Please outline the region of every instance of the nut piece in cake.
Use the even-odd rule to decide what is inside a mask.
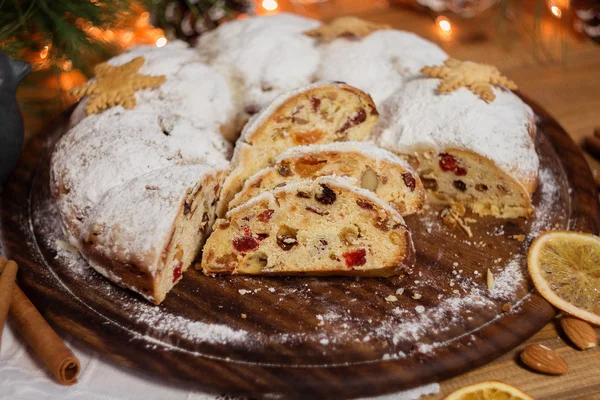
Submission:
[[[318,83],[285,94],[279,97],[265,109],[248,122],[237,143],[232,162],[232,171],[225,181],[221,198],[217,207],[218,216],[223,216],[228,208],[228,204],[242,187],[245,180],[261,169],[271,165],[279,154],[294,146],[346,141],[361,141],[365,139],[377,121],[378,115],[374,102],[369,95],[351,86],[341,83]]]
[[[329,177],[320,177],[314,180],[300,180],[261,194],[227,213],[226,218],[217,220],[213,232],[203,250],[202,267],[206,274],[325,275],[385,276],[395,275],[414,262],[414,252],[411,236],[401,216],[391,207],[368,190],[355,187],[344,179]]]
[[[357,186],[372,191],[383,200],[390,203],[401,215],[409,215],[419,210],[424,202],[425,192],[420,179],[405,161],[392,153],[365,142],[343,142],[319,145],[301,146],[287,150],[278,157],[274,165],[261,170],[248,179],[229,205],[230,209],[239,206],[258,194],[296,181],[330,175],[353,178]]]

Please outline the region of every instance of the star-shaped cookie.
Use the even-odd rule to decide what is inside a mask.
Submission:
[[[442,79],[438,87],[439,93],[449,93],[461,87],[465,87],[481,97],[484,101],[491,102],[496,98],[491,85],[497,85],[505,87],[511,90],[517,90],[517,84],[500,73],[500,72],[495,66],[453,59],[450,59],[444,62],[444,66],[428,66],[423,68],[420,72],[431,77]]]
[[[165,82],[166,78],[164,75],[158,76],[150,76],[139,74],[139,70],[145,62],[144,57],[137,57],[127,63],[120,66],[111,66],[106,63],[97,65],[94,70],[96,77],[96,81],[89,81],[84,85],[73,89],[71,93],[76,96],[89,96],[89,100],[85,108],[88,115],[93,114],[120,104],[127,109],[132,109],[136,106],[135,93],[137,90],[155,88]]]
[[[304,32],[305,35],[318,38],[319,40],[327,42],[341,36],[358,37],[365,37],[375,31],[391,29],[390,25],[372,23],[356,17],[341,17],[333,20],[327,24],[322,25],[318,28]]]

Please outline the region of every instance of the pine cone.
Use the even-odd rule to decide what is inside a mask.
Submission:
[[[153,20],[157,21],[162,29],[166,31],[168,35],[189,42],[193,44],[200,35],[215,28],[223,22],[229,20],[242,13],[254,14],[254,2],[250,0],[220,0],[216,1],[198,0],[194,1],[178,0],[173,0],[168,2],[164,8],[164,15],[157,15],[153,16]]]

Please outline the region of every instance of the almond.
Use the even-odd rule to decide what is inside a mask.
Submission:
[[[487,269],[487,276],[486,278],[488,290],[491,291],[494,289],[495,283],[494,276],[490,269]]]
[[[377,173],[371,169],[367,169],[364,173],[361,179],[361,185],[362,187],[371,191],[375,191],[377,188],[378,184],[378,180]]]
[[[561,326],[565,334],[576,347],[582,350],[594,347],[598,344],[598,338],[594,329],[586,322],[572,317],[563,317],[560,321]]]
[[[568,366],[566,362],[558,353],[543,345],[533,344],[525,347],[521,353],[520,358],[527,366],[536,371],[552,375],[562,375],[568,372]]]

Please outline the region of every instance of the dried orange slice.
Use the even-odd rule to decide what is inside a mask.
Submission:
[[[595,325],[600,325],[600,238],[594,235],[585,233],[564,231],[548,231],[537,237],[530,247],[528,254],[528,268],[535,287],[544,298],[553,305],[563,311]]]
[[[512,386],[502,382],[496,381],[486,381],[483,382],[467,386],[456,391],[444,398],[444,400],[534,400],[533,398],[520,390]]]

